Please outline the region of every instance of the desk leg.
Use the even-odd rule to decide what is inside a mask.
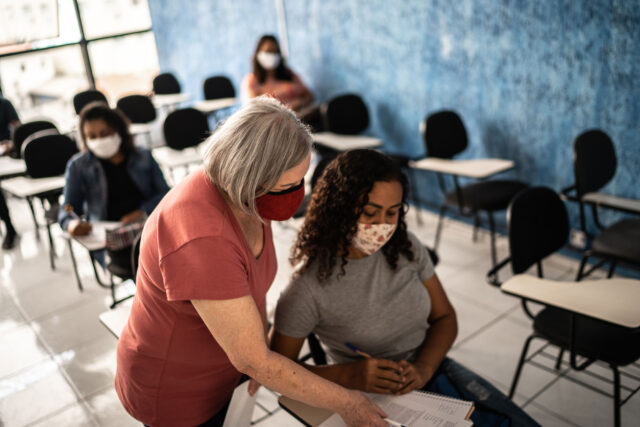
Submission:
[[[50,248],[49,255],[50,261],[50,265],[52,270],[55,270],[55,256],[56,258],[55,248],[53,240],[51,233],[51,228],[49,223],[47,222],[46,226],[47,232]]]
[[[83,288],[81,280],[79,274],[77,264],[73,250],[72,243],[72,239],[70,238],[67,240],[68,244],[70,256],[72,261],[72,264],[74,271],[78,287],[80,291],[83,291]]]
[[[39,230],[39,225],[36,216],[33,204],[32,198],[30,197],[26,197],[32,216],[34,222],[36,234],[36,238],[39,242],[40,239]]]

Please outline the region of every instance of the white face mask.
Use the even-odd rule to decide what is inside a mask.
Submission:
[[[262,51],[257,54],[257,61],[264,69],[269,70],[273,70],[280,64],[281,58],[280,54]]]
[[[358,223],[358,230],[352,242],[355,247],[367,255],[371,255],[384,246],[392,236],[398,224],[368,224]]]
[[[119,133],[115,133],[112,135],[100,138],[86,140],[87,148],[96,156],[103,159],[108,159],[114,156],[119,150],[121,143],[121,139]]]

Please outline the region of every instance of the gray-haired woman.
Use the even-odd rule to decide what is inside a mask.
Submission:
[[[202,170],[192,174],[167,194],[147,221],[142,237],[136,294],[129,319],[118,344],[115,388],[126,410],[134,417],[147,425],[158,426],[221,425],[231,395],[242,373],[271,388],[295,399],[337,412],[351,425],[385,425],[382,411],[359,392],[348,390],[315,375],[293,362],[269,350],[265,338],[265,295],[275,276],[276,264],[270,221],[288,219],[297,209],[304,194],[303,178],[309,166],[311,137],[292,112],[273,99],[256,98],[231,117],[209,139]]]

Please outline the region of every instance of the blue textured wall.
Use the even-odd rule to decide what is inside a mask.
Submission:
[[[493,0],[427,1],[285,0],[292,67],[303,76],[320,101],[347,91],[360,92],[369,106],[372,120],[368,133],[382,137],[387,151],[417,156],[424,152],[418,129],[419,122],[429,113],[444,108],[459,110],[466,124],[471,145],[461,157],[493,156],[514,159],[518,168],[510,174],[532,183],[546,185],[558,190],[572,182],[571,148],[574,137],[587,128],[602,127],[615,141],[619,161],[618,173],[606,191],[623,196],[640,198],[640,187],[637,183],[640,167],[640,69],[640,9],[636,0],[497,1]],[[249,60],[256,38],[264,32],[277,33],[275,1],[189,1],[149,0],[162,68],[175,70],[190,93],[200,95],[202,78],[213,73],[228,74],[238,87],[243,74],[249,70]],[[433,177],[424,173],[424,196],[434,204],[440,200]],[[570,210],[575,224],[575,208]]]

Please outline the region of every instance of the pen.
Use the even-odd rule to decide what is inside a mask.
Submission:
[[[67,203],[64,207],[65,212],[69,213],[72,217],[81,221],[84,221],[84,218],[77,215],[78,214],[74,212],[72,205],[68,204]]]
[[[388,418],[384,418],[384,421],[393,426],[403,427],[407,427],[407,426],[396,421],[392,420]]]
[[[359,349],[359,348],[348,342],[345,343],[345,344],[349,349],[358,354],[366,358],[372,358],[372,356],[365,352]]]

